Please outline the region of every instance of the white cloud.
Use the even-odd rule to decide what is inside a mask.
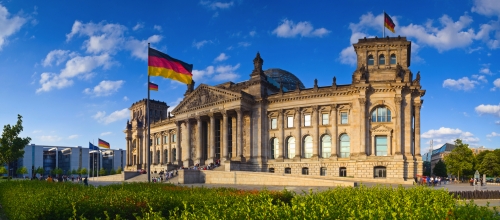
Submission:
[[[193,42],[193,47],[197,47],[195,48],[199,49],[204,46],[204,45],[208,43],[212,43],[211,39],[210,41],[208,40],[203,40],[198,42],[194,41]]]
[[[178,97],[175,101],[171,103],[171,105],[167,110],[167,111],[171,111],[176,108],[179,103],[185,98],[183,97]]]
[[[124,96],[123,99],[124,101],[128,101],[130,99],[126,96]]]
[[[491,134],[485,135],[489,138],[494,137],[500,137],[500,133],[492,132]]]
[[[195,82],[199,82],[202,80],[200,79],[205,79],[207,77],[212,75],[215,71],[213,66],[208,66],[206,69],[202,70],[193,70],[192,72],[193,76],[193,80],[197,81]]]
[[[56,135],[48,135],[44,136],[40,136],[40,140],[44,142],[56,142],[62,140],[62,138]]]
[[[475,137],[474,136],[471,132],[463,131],[457,128],[456,129],[450,128],[442,127],[436,130],[432,129],[422,134],[421,137],[425,139],[432,139],[436,145],[447,143],[454,143],[455,139],[460,139],[465,143],[477,143],[479,142],[479,138]]]
[[[480,82],[486,83],[488,82],[485,76],[483,75],[472,75],[471,78],[475,79]]]
[[[475,110],[479,115],[488,114],[489,114],[500,117],[500,104],[498,105],[486,105],[482,104],[476,107],[475,106]]]
[[[154,25],[153,29],[154,28],[156,30],[161,32],[162,31],[162,27],[159,25]]]
[[[474,5],[471,10],[473,12],[475,12],[482,15],[489,16],[499,16],[500,18],[500,5],[498,1],[496,0],[474,0]]]
[[[71,135],[66,139],[75,139],[79,137],[79,135]]]
[[[353,47],[351,46],[345,48],[341,51],[339,59],[341,63],[350,65],[354,65],[357,63],[357,59],[356,54]]]
[[[249,34],[252,38],[253,37],[256,35],[256,31],[250,31]]]
[[[36,92],[37,93],[43,92],[47,92],[53,89],[54,88],[61,89],[72,85],[73,81],[67,78],[61,77],[58,75],[54,73],[48,73],[46,72],[41,74],[41,78],[39,82],[41,84],[41,88],[37,89]]]
[[[227,59],[230,57],[225,54],[226,53],[221,53],[218,57],[216,57],[214,61],[218,62],[227,60]]]
[[[101,136],[106,136],[112,134],[112,132],[104,132],[99,135]]]
[[[54,61],[56,65],[59,65],[64,62],[68,59],[72,57],[76,56],[76,53],[72,52],[68,50],[53,50],[49,52],[46,57],[42,62],[42,64],[44,67],[51,66]]]
[[[93,53],[95,54],[103,52],[108,53],[114,53],[124,41],[124,32],[128,29],[124,26],[119,24],[109,24],[102,22],[96,24],[91,22],[84,24],[79,21],[75,21],[73,25],[72,30],[69,34],[66,35],[68,41],[72,39],[72,37],[76,35],[81,36],[86,36],[90,38],[84,42],[84,47],[88,53]]]
[[[152,35],[146,40],[138,41],[140,40],[132,39],[127,41],[125,45],[125,49],[130,50],[132,56],[138,58],[142,60],[147,60],[147,55],[148,51],[147,44],[150,43],[157,43],[161,41],[162,40],[162,36],[158,35]]]
[[[214,1],[215,2],[207,1],[200,1],[200,4],[205,6],[213,10],[220,9],[227,9],[233,6],[234,4],[234,2],[232,1],[228,2],[224,2]]]
[[[116,121],[128,118],[130,113],[128,108],[123,108],[125,109],[119,110],[114,112],[107,116],[105,111],[100,111],[95,114],[95,115],[91,117],[95,119],[100,123],[105,124],[109,124]]]
[[[500,119],[499,121],[495,121],[495,124],[500,125]]]
[[[496,89],[500,89],[500,78],[497,78],[493,83],[494,87],[490,90],[495,91]]]
[[[236,79],[240,76],[235,72],[240,66],[239,62],[238,64],[234,65],[235,66],[229,65],[221,65],[216,67],[212,66],[208,66],[206,69],[202,70],[193,70],[192,75],[193,73],[193,79],[197,82],[201,82],[210,80],[217,81],[231,81]]]
[[[7,38],[19,31],[22,26],[26,23],[27,19],[19,16],[10,16],[9,12],[8,11],[4,6],[0,4],[0,50],[2,50],[2,47],[6,44],[7,40]]]
[[[493,75],[493,74],[490,69],[489,67],[490,65],[489,63],[487,64],[483,64],[483,68],[482,66],[481,69],[478,71],[482,74],[491,75]]]
[[[316,29],[313,28],[312,24],[306,21],[295,24],[294,22],[290,20],[284,19],[282,22],[272,33],[275,34],[279,37],[288,38],[292,38],[300,35],[302,37],[322,37],[330,33],[330,31],[324,28],[320,28]]]
[[[480,82],[473,80],[469,80],[469,78],[468,77],[464,77],[462,78],[457,80],[451,79],[446,79],[443,83],[443,87],[446,88],[458,90],[462,90],[467,91],[472,89]]]
[[[96,86],[93,89],[87,88],[83,92],[90,95],[99,96],[108,96],[118,91],[119,88],[123,85],[125,81],[121,80],[115,81],[109,81],[103,80]]]
[[[131,29],[135,31],[140,29],[144,27],[145,26],[141,23],[138,23]]]

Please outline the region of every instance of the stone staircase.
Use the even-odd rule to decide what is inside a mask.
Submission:
[[[102,182],[109,181],[115,182],[118,181],[124,181],[124,175],[122,172],[121,174],[117,174],[104,176],[94,177],[89,177],[89,180],[96,181],[104,181]]]
[[[148,174],[142,174],[135,177],[129,179],[124,182],[148,182],[147,175]],[[177,184],[178,182],[178,177],[176,176],[166,181],[164,181],[164,183],[168,183],[169,182],[173,184]],[[158,177],[158,175],[151,175],[152,179],[154,177]]]
[[[225,171],[225,165],[222,165],[218,167],[212,170],[216,171]]]

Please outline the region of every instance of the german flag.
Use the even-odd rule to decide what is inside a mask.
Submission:
[[[384,12],[384,26],[392,32],[395,33],[395,29],[394,31],[395,25],[394,23],[387,13]]]
[[[149,89],[149,90],[156,91],[158,91],[158,85],[153,83],[149,82],[149,87],[148,85]]]
[[[187,84],[191,84],[192,80],[192,70],[193,66],[192,64],[188,64],[184,62],[171,57],[161,52],[151,48],[149,48],[148,55],[148,76],[160,76],[178,81]]]
[[[110,149],[110,144],[107,142],[103,140],[99,139],[98,140],[98,146],[104,148]]]

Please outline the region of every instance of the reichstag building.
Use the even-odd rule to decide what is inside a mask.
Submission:
[[[313,88],[305,88],[302,82],[292,73],[279,69],[263,70],[263,60],[258,52],[253,62],[255,66],[248,80],[238,83],[228,82],[217,85],[189,85],[181,103],[170,113],[166,102],[152,100],[150,104],[151,126],[151,171],[169,169],[182,166],[187,167],[199,164],[203,166],[220,160],[226,171],[250,171],[275,173],[279,175],[298,175],[365,178],[410,179],[423,172],[420,142],[420,112],[425,92],[420,85],[420,73],[414,74],[410,71],[411,42],[404,37],[364,38],[353,44],[357,57],[357,68],[353,71],[351,84],[338,84],[332,74],[331,86],[318,86],[316,79]],[[130,109],[131,115],[124,132],[127,142],[127,165],[125,170],[147,169],[147,130],[146,99],[133,103]]]

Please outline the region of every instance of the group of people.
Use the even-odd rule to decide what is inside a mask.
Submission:
[[[216,168],[220,166],[220,160],[216,160],[214,163],[210,163],[210,164],[204,166],[200,166],[200,164],[194,164],[196,165],[187,169],[198,170],[211,170]]]
[[[168,181],[169,179],[173,178],[173,177],[178,175],[178,171],[176,168],[175,170],[167,171],[161,171],[159,172],[159,176],[155,177],[152,177],[152,181],[153,183],[158,182]]]
[[[476,178],[471,178],[469,181],[469,182],[471,186],[478,185],[480,183],[481,186],[484,186],[484,183],[483,178],[478,178],[480,179]]]
[[[70,181],[73,182],[82,183],[87,186],[88,184],[88,178],[86,177],[82,178],[81,176],[76,176],[78,177],[71,176],[71,178],[65,175],[60,175],[56,178],[49,175],[46,178],[42,176],[38,177],[35,176],[30,179],[33,180],[38,180],[42,181],[44,180],[48,182],[66,182]]]
[[[418,184],[421,185],[433,186],[440,185],[444,182],[444,184],[446,184],[448,179],[436,176],[435,177],[429,176],[421,176],[423,177],[418,177]]]

